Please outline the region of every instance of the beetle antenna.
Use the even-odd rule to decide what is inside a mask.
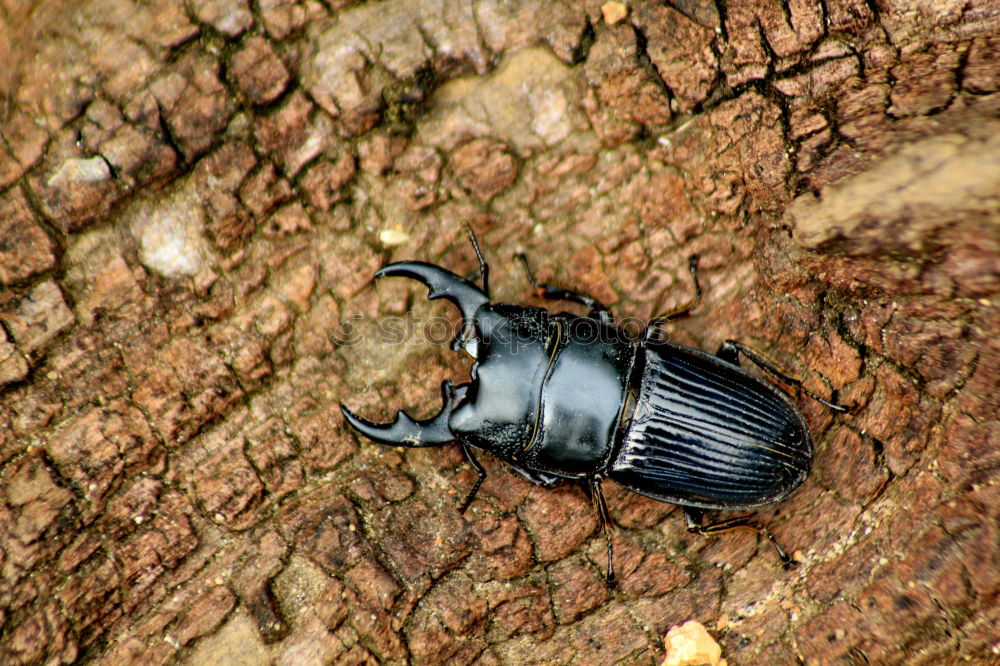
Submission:
[[[485,294],[489,296],[488,280],[489,268],[488,264],[485,260],[480,248],[476,235],[472,227],[466,221],[466,226],[469,232],[469,236],[480,265],[480,273],[482,284],[482,289]]]

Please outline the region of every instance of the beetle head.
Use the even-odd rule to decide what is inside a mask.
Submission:
[[[549,335],[549,315],[542,309],[503,303],[491,303],[481,307],[476,316],[473,329],[463,341],[462,346],[476,360],[471,371],[472,380],[463,399],[456,403],[449,422],[450,429],[461,441],[498,454],[512,456],[529,444],[536,425],[545,371],[557,338]]]

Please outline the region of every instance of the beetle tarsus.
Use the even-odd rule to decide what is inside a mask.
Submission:
[[[617,584],[613,566],[613,548],[611,530],[611,522],[602,488],[600,479],[592,477],[588,479],[588,490],[595,507],[599,523],[607,542],[607,570],[605,582],[609,589],[614,589]]]
[[[617,579],[615,575],[613,570],[609,571],[605,580],[606,585],[609,590],[615,590],[617,587]]]

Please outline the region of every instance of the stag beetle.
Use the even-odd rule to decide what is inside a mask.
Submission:
[[[563,478],[585,481],[608,543],[607,585],[615,586],[609,520],[600,482],[607,477],[637,494],[682,506],[688,531],[703,535],[738,528],[753,529],[772,543],[786,566],[792,561],[766,528],[742,516],[702,526],[703,510],[747,510],[782,500],[807,478],[813,455],[812,441],[803,416],[784,392],[738,366],[740,354],[769,374],[797,388],[833,410],[848,410],[811,392],[754,351],[733,340],[724,341],[715,355],[665,341],[658,330],[666,321],[688,315],[701,299],[696,255],[688,261],[697,294],[691,302],[648,323],[643,339],[635,340],[615,324],[608,308],[587,295],[536,282],[523,254],[519,255],[531,284],[543,298],[575,302],[591,309],[586,317],[529,306],[490,302],[488,284],[489,269],[471,227],[468,232],[479,261],[482,287],[439,266],[419,261],[394,262],[376,271],[375,278],[398,276],[415,279],[429,288],[429,299],[445,298],[459,307],[463,324],[451,347],[465,350],[474,360],[470,382],[455,387],[448,380],[442,383],[443,407],[438,416],[417,422],[400,410],[392,424],[377,424],[358,417],[341,404],[342,415],[355,430],[378,443],[408,447],[439,446],[456,440],[479,477],[459,510],[466,511],[487,475],[472,449],[489,451],[531,482],[548,488]]]

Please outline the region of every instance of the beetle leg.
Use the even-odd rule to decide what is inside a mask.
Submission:
[[[695,295],[693,299],[669,312],[656,316],[647,324],[646,341],[652,340],[663,341],[659,328],[669,321],[686,317],[690,315],[691,311],[699,305],[702,298],[702,291],[697,272],[697,265],[700,257],[697,253],[689,257],[688,268],[692,276],[695,288]]]
[[[521,261],[531,285],[543,298],[550,300],[564,300],[581,304],[589,308],[588,318],[596,319],[605,325],[613,325],[614,320],[609,308],[594,298],[569,290],[543,283],[538,283],[531,271],[525,253],[519,253],[514,256]]]
[[[600,526],[606,538],[607,544],[607,566],[606,583],[609,588],[613,589],[617,586],[613,566],[613,550],[611,530],[611,522],[601,484],[601,479],[594,477],[588,477],[588,491],[594,504]]]
[[[704,515],[700,510],[689,507],[683,507],[685,521],[688,532],[709,536],[735,529],[749,529],[768,539],[777,552],[786,568],[794,563],[792,559],[779,544],[767,528],[752,520],[747,516],[739,516],[705,525],[700,524]]]
[[[739,365],[738,355],[742,353],[745,357],[759,367],[778,379],[793,386],[821,404],[837,412],[848,412],[850,408],[824,399],[806,388],[801,381],[784,373],[760,354],[752,349],[734,340],[725,340],[715,355],[735,365]]]
[[[485,469],[475,457],[467,444],[462,440],[461,447],[466,457],[477,473],[478,477],[472,488],[460,506],[459,513],[464,514],[476,496],[482,484],[487,476]]]

